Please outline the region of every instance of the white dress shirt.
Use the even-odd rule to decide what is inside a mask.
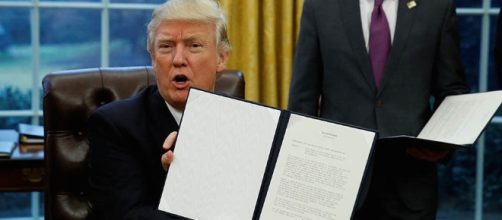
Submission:
[[[180,122],[183,112],[178,110],[172,106],[166,101],[165,102],[166,104],[171,114],[172,114],[178,125],[180,125]]]
[[[374,0],[359,0],[360,4],[360,10],[362,25],[366,48],[368,51],[369,45],[369,31],[371,20],[371,16],[374,6]],[[396,23],[398,3],[399,0],[383,0],[383,9],[385,13],[389,25],[391,36],[391,45],[393,41]]]

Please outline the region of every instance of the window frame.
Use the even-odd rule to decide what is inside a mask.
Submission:
[[[25,2],[7,1],[0,1],[0,9],[9,8],[30,8],[30,29],[32,52],[32,83],[31,88],[32,94],[31,109],[15,110],[0,110],[0,117],[31,117],[31,123],[36,124],[40,124],[39,118],[43,115],[40,103],[41,103],[40,94],[41,81],[40,62],[40,9],[54,9],[58,8],[65,9],[96,9],[101,10],[101,43],[100,62],[102,67],[108,67],[110,63],[109,59],[110,55],[109,48],[110,38],[109,27],[110,15],[110,10],[149,10],[153,11],[160,4],[134,3],[111,3],[110,0],[103,0],[100,2],[60,2],[34,0]],[[43,207],[40,207],[39,197],[44,194],[37,192],[31,192],[30,199],[30,208],[31,216],[16,218],[14,219],[37,219],[42,218],[40,211]],[[0,218],[1,219],[13,219],[11,218]]]
[[[123,10],[152,10],[156,8],[159,4],[127,3],[113,3],[108,0],[102,0],[99,2],[58,2],[48,1],[33,0],[24,2],[12,1],[0,1],[0,8],[30,8],[30,26],[32,53],[32,77],[33,81],[31,86],[32,96],[31,109],[19,110],[0,110],[0,117],[23,117],[30,116],[32,124],[40,124],[39,119],[42,114],[42,109],[40,109],[40,88],[41,84],[40,61],[40,10],[51,8],[78,9],[101,9],[101,67],[108,67],[110,62],[109,58],[110,28],[109,24],[110,18],[110,10],[120,9]],[[457,8],[457,12],[458,16],[464,16],[468,15],[481,16],[481,35],[479,65],[479,92],[487,91],[488,87],[489,59],[491,51],[489,46],[491,16],[498,14],[499,8],[491,8],[491,0],[482,0],[482,7],[468,8]],[[483,133],[477,142],[476,149],[476,174],[474,220],[483,220],[483,192],[484,172],[485,136]],[[32,192],[31,201],[32,218],[40,217],[38,209],[39,204],[38,200],[39,192]],[[492,119],[491,124],[502,124],[502,116],[497,116]]]

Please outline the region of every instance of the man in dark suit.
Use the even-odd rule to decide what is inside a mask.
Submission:
[[[174,142],[181,114],[184,109],[189,87],[195,87],[206,90],[213,90],[217,73],[225,69],[230,47],[226,34],[226,22],[224,14],[213,0],[169,0],[154,11],[152,19],[148,26],[148,50],[151,56],[152,66],[156,73],[157,85],[148,87],[137,95],[125,100],[113,102],[98,109],[89,120],[90,156],[90,183],[93,194],[93,209],[96,219],[168,219],[176,217],[158,210],[158,206],[165,180],[167,167],[173,157],[172,151],[165,152]]]
[[[431,96],[436,106],[447,95],[464,93],[468,91],[461,62],[455,8],[452,0],[384,0],[324,0],[305,0],[301,22],[300,33],[295,56],[289,99],[289,110],[300,112],[354,125],[377,130],[381,137],[396,135],[417,135],[431,115]],[[359,205],[353,219],[435,219],[437,200],[437,185],[436,162],[451,152],[432,151],[421,148],[377,146],[369,191],[361,196],[363,203]]]

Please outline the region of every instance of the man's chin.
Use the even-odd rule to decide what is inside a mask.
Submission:
[[[187,88],[186,90],[178,91],[177,91],[175,95],[171,97],[171,99],[173,103],[171,105],[175,106],[177,109],[180,106],[185,106],[188,95],[189,90]]]
[[[184,110],[186,104],[186,100],[180,101],[182,100],[170,100],[172,101],[167,101],[167,103],[176,109],[182,111]]]
[[[188,89],[184,90],[181,90],[169,91],[166,93],[162,93],[161,91],[161,94],[164,100],[170,105],[176,108],[184,107],[184,104],[185,106],[188,95]]]

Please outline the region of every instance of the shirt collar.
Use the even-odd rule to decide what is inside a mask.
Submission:
[[[171,114],[172,114],[178,125],[180,125],[180,123],[183,112],[177,109],[172,106],[166,101],[165,102],[166,104]]]

